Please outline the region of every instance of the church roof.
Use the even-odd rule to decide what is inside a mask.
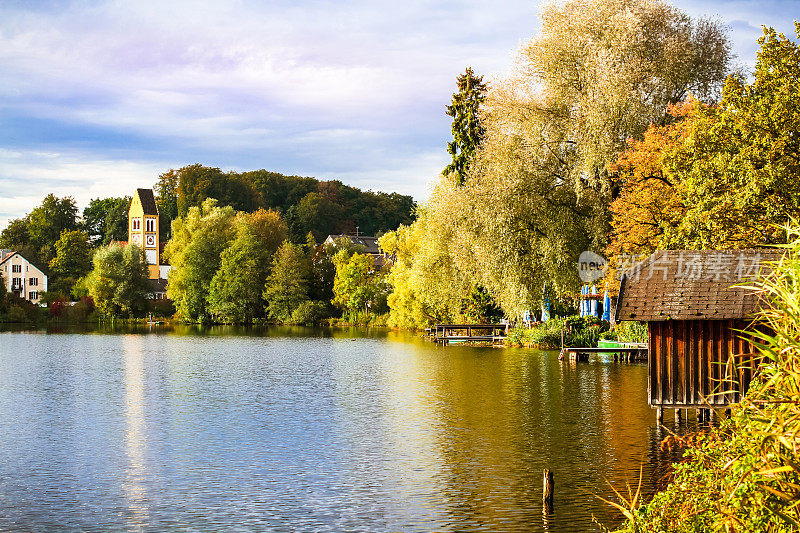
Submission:
[[[158,211],[154,196],[152,189],[146,189],[138,188],[136,193],[138,197],[144,213],[146,215],[158,215]]]

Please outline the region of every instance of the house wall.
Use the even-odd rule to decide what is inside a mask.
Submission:
[[[754,350],[738,330],[744,329],[749,323],[741,320],[670,320],[649,322],[649,342],[648,365],[649,374],[648,393],[650,405],[664,407],[694,407],[723,406],[739,401],[742,392],[746,392],[752,378],[755,361]]]
[[[47,286],[48,280],[45,274],[19,254],[14,254],[2,263],[2,268],[3,281],[8,292],[14,292],[35,304],[39,304],[41,293],[47,291]],[[14,272],[16,266],[20,272]]]

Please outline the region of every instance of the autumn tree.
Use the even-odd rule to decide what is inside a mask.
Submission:
[[[664,236],[680,224],[686,210],[678,177],[669,167],[667,162],[688,138],[692,123],[703,105],[692,97],[681,103],[669,107],[670,115],[676,120],[665,126],[650,125],[642,140],[629,139],[627,148],[609,168],[619,189],[618,197],[611,203],[612,231],[606,253],[609,258],[622,254],[648,254],[664,246]]]
[[[453,159],[444,170],[444,174],[453,176],[457,184],[462,184],[466,178],[467,167],[482,139],[485,131],[480,120],[480,108],[486,98],[487,88],[482,76],[476,76],[471,68],[467,68],[465,72],[457,78],[457,85],[458,91],[452,95],[451,104],[446,107],[446,114],[453,118],[451,129],[453,137],[452,141],[448,142],[447,150]]]
[[[796,155],[800,146],[796,133],[800,127],[800,114],[795,103],[800,95],[800,54],[797,43],[767,28],[760,44],[753,83],[747,84],[738,75],[728,78],[720,104],[706,106],[690,99],[683,105],[670,108],[676,121],[668,126],[652,126],[646,133],[643,141],[633,141],[612,169],[623,182],[620,197],[612,204],[614,232],[608,249],[609,253],[628,252],[649,252],[656,248],[724,249],[754,247],[785,242],[784,228],[787,220],[800,218],[800,183],[796,178],[800,167]]]
[[[734,76],[727,81],[720,104],[702,111],[693,121],[689,136],[668,164],[680,180],[686,211],[679,225],[664,238],[664,246],[674,248],[742,248],[786,242],[785,227],[787,220],[800,218],[800,163],[797,155],[800,151],[800,112],[796,103],[800,97],[800,47],[796,42],[768,27],[761,38],[753,82],[748,84],[742,78]],[[800,37],[800,24],[796,23],[796,31]]]

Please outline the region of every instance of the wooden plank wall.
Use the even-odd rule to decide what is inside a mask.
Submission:
[[[740,400],[740,393],[746,391],[752,378],[754,359],[752,346],[744,339],[739,331],[747,326],[747,322],[739,320],[673,320],[669,321],[649,322],[649,351],[648,356],[649,378],[648,389],[649,403],[654,406],[671,407],[723,406]]]

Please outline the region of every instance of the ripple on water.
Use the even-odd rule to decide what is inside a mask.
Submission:
[[[646,366],[595,361],[588,364],[559,363],[555,354],[541,351],[438,347],[398,333],[358,334],[357,341],[314,330],[303,336],[294,331],[213,330],[204,334],[0,334],[0,530],[171,530],[376,531],[579,531],[592,529],[592,514],[612,525],[618,518],[591,494],[611,495],[604,478],[616,484],[635,480],[643,464],[647,489],[652,490],[654,474],[670,459],[657,452],[654,417],[646,402]],[[555,514],[542,517],[541,477],[544,466],[556,472]]]

